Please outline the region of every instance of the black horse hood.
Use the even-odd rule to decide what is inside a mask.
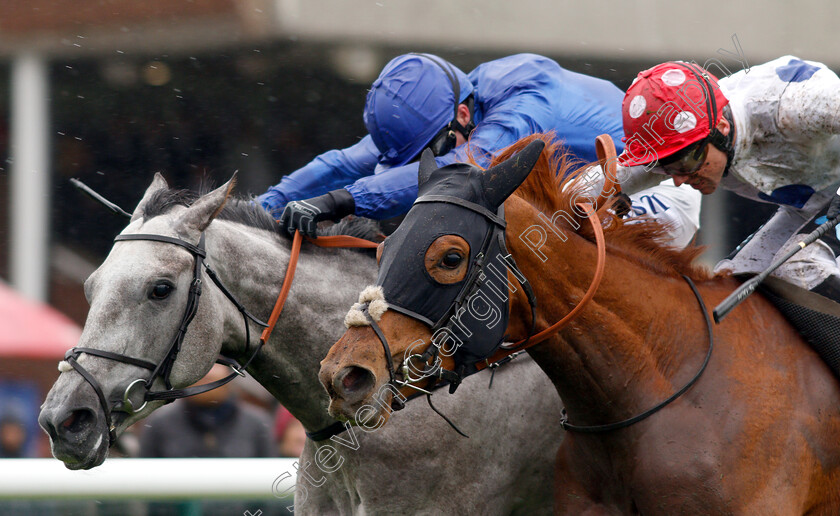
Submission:
[[[443,351],[453,352],[457,365],[469,367],[494,351],[503,340],[508,321],[508,281],[505,267],[504,218],[500,208],[505,200],[527,176],[543,149],[544,143],[537,139],[518,154],[501,164],[486,171],[472,165],[460,163],[437,168],[432,157],[424,153],[420,166],[418,199],[397,230],[386,239],[381,259],[377,284],[383,287],[385,298],[390,308],[420,320],[432,327],[434,343]],[[464,279],[454,284],[440,284],[426,271],[425,254],[432,243],[443,235],[458,235],[469,244],[469,266]]]

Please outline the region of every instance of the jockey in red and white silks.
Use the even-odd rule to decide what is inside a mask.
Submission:
[[[727,269],[737,273],[756,273],[766,269],[778,254],[797,240],[797,233],[832,201],[828,216],[835,217],[840,206],[836,193],[840,180],[840,78],[823,64],[787,56],[735,73],[719,81],[707,71],[692,63],[676,62],[664,63],[640,73],[625,95],[622,112],[626,147],[619,159],[618,178],[624,191],[629,194],[659,183],[669,175],[677,186],[685,183],[704,194],[713,193],[718,186],[754,200],[779,205],[778,211],[733,257],[718,264],[717,270]],[[818,241],[773,274],[804,288],[817,290],[840,278],[840,271],[830,247]]]

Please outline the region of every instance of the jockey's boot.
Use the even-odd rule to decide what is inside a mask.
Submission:
[[[840,277],[833,275],[831,275],[818,285],[813,288],[812,291],[830,299],[840,304]]]

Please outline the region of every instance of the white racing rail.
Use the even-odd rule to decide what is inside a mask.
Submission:
[[[292,495],[297,472],[293,465],[298,459],[284,458],[246,459],[127,459],[107,459],[102,466],[86,471],[70,471],[57,459],[0,459],[0,499],[63,498],[95,498],[170,499],[174,498],[193,499],[285,499]]]

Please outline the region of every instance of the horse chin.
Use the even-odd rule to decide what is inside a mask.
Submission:
[[[339,421],[344,422],[348,422],[355,426],[361,426],[370,431],[377,429],[385,425],[389,418],[390,414],[390,410],[383,410],[380,405],[370,400],[353,403],[349,403],[342,399],[332,398],[329,405],[328,410],[329,415]]]
[[[63,462],[66,468],[70,470],[87,470],[101,465],[107,457],[109,448],[108,443],[109,441],[106,433],[100,432],[96,438],[88,437],[85,441],[93,441],[90,447],[81,446],[77,443],[60,440],[56,441],[51,441],[51,450],[54,457]],[[83,449],[87,450],[85,453]]]
[[[328,412],[330,416],[342,422],[351,422],[351,424],[355,424],[355,410],[344,400],[340,398],[331,398],[328,408]]]

